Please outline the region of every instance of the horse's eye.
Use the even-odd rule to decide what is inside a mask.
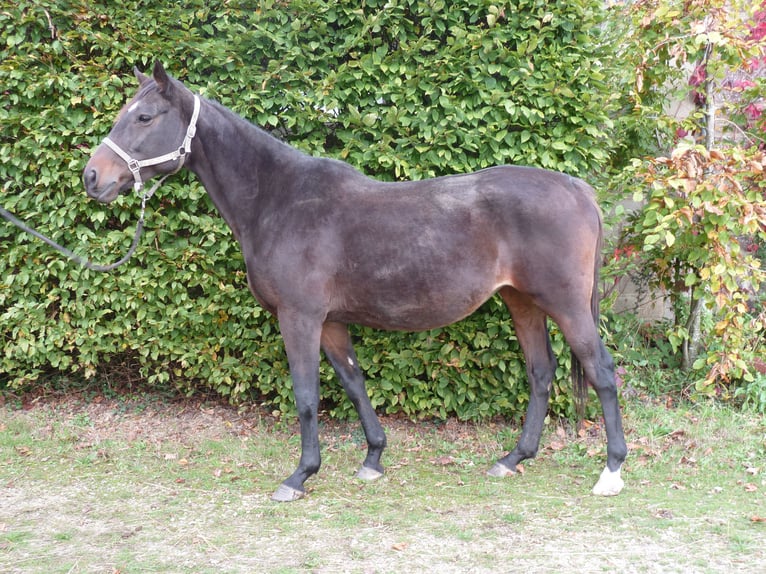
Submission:
[[[152,116],[147,114],[140,114],[138,117],[138,121],[145,124],[151,122],[152,118]]]

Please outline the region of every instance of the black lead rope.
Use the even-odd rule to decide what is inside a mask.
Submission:
[[[0,215],[27,233],[43,241],[73,261],[91,270],[99,272],[106,272],[111,271],[128,261],[132,256],[137,248],[143,231],[145,206],[147,196],[143,196],[142,201],[141,212],[131,246],[125,256],[117,262],[107,265],[99,265],[79,256],[70,250],[60,245],[54,241],[31,228],[17,218],[0,205]]]

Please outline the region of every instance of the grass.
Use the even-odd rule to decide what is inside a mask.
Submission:
[[[92,404],[73,400],[39,404],[27,410],[0,407],[0,571],[9,573],[270,572],[486,572],[509,571],[542,572],[748,572],[766,569],[766,421],[714,404],[682,405],[675,408],[632,400],[625,405],[625,427],[631,453],[624,470],[626,487],[621,496],[605,499],[589,495],[604,463],[603,432],[597,423],[579,434],[553,423],[547,427],[540,455],[511,480],[488,479],[483,473],[516,437],[502,424],[415,424],[395,419],[383,421],[389,433],[385,478],[373,483],[360,483],[352,477],[363,457],[363,441],[354,424],[326,422],[322,425],[323,469],[308,482],[308,498],[288,505],[271,503],[268,496],[298,461],[299,443],[296,428],[251,410],[242,413],[219,405],[138,405],[133,410],[110,400]]]

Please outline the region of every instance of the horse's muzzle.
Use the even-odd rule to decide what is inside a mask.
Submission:
[[[100,185],[100,179],[98,170],[94,167],[86,166],[83,175],[83,182],[87,196],[102,203],[110,203],[116,199],[119,194],[129,191],[132,186],[132,182],[128,180],[120,183],[119,179],[110,181],[104,185]]]

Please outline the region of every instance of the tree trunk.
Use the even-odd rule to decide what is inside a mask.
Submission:
[[[682,368],[686,370],[691,368],[700,352],[702,336],[701,327],[701,316],[703,305],[703,299],[695,296],[693,288],[690,297],[690,304],[689,315],[686,325],[688,335],[682,347]],[[705,146],[708,151],[712,150],[715,140],[716,124],[715,120],[716,110],[713,88],[715,82],[708,76],[705,81],[705,117],[706,121],[705,130]],[[705,62],[706,70],[708,61],[712,54],[713,47],[709,44],[706,49]]]
[[[685,371],[691,369],[700,352],[702,335],[701,330],[701,325],[702,299],[695,298],[693,294],[691,295],[689,316],[686,325],[688,335],[682,346],[682,367]]]

